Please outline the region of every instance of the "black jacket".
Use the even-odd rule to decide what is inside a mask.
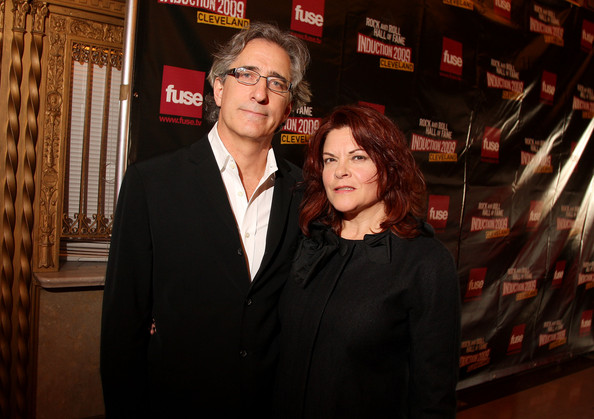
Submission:
[[[279,329],[276,309],[280,292],[287,278],[298,232],[297,217],[300,198],[294,187],[301,175],[299,168],[284,161],[278,162],[265,255],[254,281],[250,281],[239,233],[210,144],[206,137],[188,147],[129,167],[120,192],[114,224],[104,295],[101,340],[101,370],[107,418],[118,417],[233,417],[266,416],[271,406],[271,395],[278,349],[277,336]],[[154,319],[156,334],[148,333]]]
[[[281,345],[276,398],[277,418],[454,418],[456,410],[456,391],[460,338],[460,301],[458,279],[453,259],[444,246],[427,233],[412,239],[402,239],[389,232],[366,236],[360,241],[342,240],[329,230],[315,231],[301,243],[293,268],[292,274],[283,291],[279,305],[281,324]]]

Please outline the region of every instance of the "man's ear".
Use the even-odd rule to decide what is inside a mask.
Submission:
[[[292,102],[289,102],[285,110],[284,116],[284,120],[283,123],[288,118],[291,112],[292,108]]]
[[[214,82],[213,91],[213,95],[217,106],[221,107],[224,84],[221,78],[217,77]]]
[[[286,108],[284,114],[284,118],[282,122],[277,128],[275,132],[275,134],[277,134],[282,131],[283,128],[289,115],[290,115],[292,108],[292,102],[289,102],[289,103]]]

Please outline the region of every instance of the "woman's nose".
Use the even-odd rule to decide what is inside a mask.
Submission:
[[[350,172],[349,171],[347,164],[343,162],[339,162],[336,168],[335,173],[335,177],[339,179],[348,176]]]

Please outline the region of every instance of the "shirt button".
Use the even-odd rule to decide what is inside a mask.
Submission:
[[[246,232],[245,235],[246,238],[249,238],[250,237],[250,233],[248,232]]]
[[[246,301],[246,305],[249,306],[251,306],[253,304],[253,300],[251,299],[247,299]]]
[[[240,192],[237,192],[237,194],[240,198],[241,197],[244,195],[242,191],[238,191]]]
[[[243,349],[241,350],[240,350],[239,354],[241,358],[246,358],[248,354],[247,350]]]

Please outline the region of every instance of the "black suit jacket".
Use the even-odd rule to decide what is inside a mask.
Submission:
[[[116,211],[104,293],[101,340],[101,371],[107,417],[266,417],[269,411],[278,347],[277,339],[278,331],[277,304],[280,292],[287,278],[298,232],[297,216],[300,197],[295,187],[302,174],[297,167],[279,159],[265,253],[260,269],[251,283],[238,229],[207,137],[174,153],[130,166],[123,181]],[[148,333],[154,320],[156,333]]]

